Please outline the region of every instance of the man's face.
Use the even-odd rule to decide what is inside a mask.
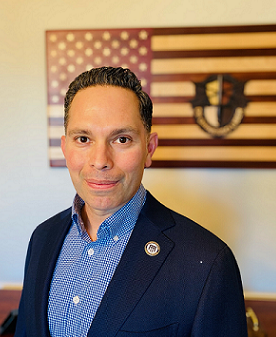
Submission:
[[[132,198],[137,191],[142,179],[144,168],[151,166],[151,158],[157,146],[157,134],[149,135],[145,129],[140,116],[138,99],[132,91],[124,88],[111,86],[93,86],[80,91],[74,97],[70,109],[66,136],[62,137],[61,145],[74,187],[91,212],[107,217],[114,213]]]

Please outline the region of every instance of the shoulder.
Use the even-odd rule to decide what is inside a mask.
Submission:
[[[37,226],[32,235],[32,237],[36,237],[43,236],[48,233],[55,232],[57,235],[59,231],[63,231],[69,224],[71,221],[71,207],[67,209],[56,214],[43,222]]]
[[[179,245],[181,250],[185,249],[186,253],[190,252],[194,256],[198,251],[201,256],[203,251],[208,255],[212,255],[213,258],[223,250],[230,250],[225,242],[224,242],[214,234],[199,224],[185,216],[174,211],[166,207],[157,200],[148,192],[144,211],[147,217],[159,227],[164,234],[174,242],[176,246]]]

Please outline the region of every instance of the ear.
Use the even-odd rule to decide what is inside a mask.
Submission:
[[[151,133],[149,136],[147,147],[148,152],[147,155],[145,162],[145,167],[150,167],[152,163],[152,157],[158,145],[158,137],[157,133]]]
[[[65,158],[65,151],[66,137],[63,135],[61,138],[61,148],[64,156]]]

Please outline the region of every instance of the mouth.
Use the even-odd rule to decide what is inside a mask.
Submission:
[[[86,180],[87,185],[91,188],[99,190],[105,190],[110,189],[114,187],[118,184],[118,181],[108,180]]]

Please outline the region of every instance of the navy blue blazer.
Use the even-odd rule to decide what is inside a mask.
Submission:
[[[228,246],[214,235],[189,219],[168,209],[148,193],[146,202],[140,214],[130,239],[89,330],[87,337],[143,337],[246,337],[247,333],[242,285],[239,271],[234,257]],[[37,227],[31,238],[26,259],[24,282],[15,337],[50,337],[47,318],[48,293],[56,262],[65,237],[71,225],[71,208],[58,214]],[[160,246],[160,254],[150,257],[145,251],[145,245],[150,241],[156,241]]]

